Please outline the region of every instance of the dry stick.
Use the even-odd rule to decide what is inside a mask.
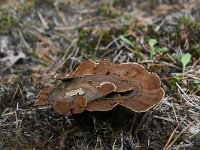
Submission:
[[[176,82],[177,87],[179,88],[181,92],[185,95],[186,98],[184,98],[188,104],[191,104],[189,105],[194,106],[199,109],[200,107],[200,106],[191,100],[189,96],[185,93],[178,83]]]
[[[71,59],[72,60],[70,65],[70,69],[69,67],[70,71],[70,73],[73,69],[74,59],[72,59],[73,58],[75,58],[79,51],[80,49],[78,48],[80,47],[76,48],[74,55],[74,56],[71,57]]]
[[[67,59],[66,56],[67,56],[67,53],[74,45],[77,42],[77,39],[73,40],[72,42],[66,51],[62,59],[64,59],[63,62],[61,62],[61,64],[55,70],[57,70],[60,68],[68,61],[68,59],[72,56],[73,53],[75,52],[73,50],[71,54],[69,54],[69,56],[68,56]],[[66,58],[66,59],[65,59]]]
[[[16,95],[18,91],[18,89],[22,97],[24,103],[25,99],[25,97],[21,89],[19,84],[17,84],[17,87],[11,101],[11,106],[13,102],[15,97],[16,97]]]
[[[160,116],[154,116],[154,118],[155,118],[167,121],[173,123],[178,121],[173,120],[173,119]]]
[[[115,139],[112,146],[112,150],[115,150],[116,139]]]
[[[169,146],[168,145],[166,149],[169,149],[176,141],[180,136],[182,133],[183,133],[197,121],[194,121],[191,123],[180,132],[175,139],[171,142]]]
[[[167,53],[167,55],[174,63],[178,63],[177,62],[172,56]]]
[[[176,120],[177,123],[178,121],[178,120],[174,106],[173,102],[171,106]]]
[[[178,128],[186,118],[188,116],[185,116],[176,127],[173,131],[171,135],[168,140],[163,149],[165,150],[168,146],[173,136]]]
[[[48,31],[49,27],[48,24],[43,17],[39,12],[37,12],[38,16],[41,21],[42,24],[45,30],[46,28]]]
[[[58,6],[55,2],[53,5],[55,9],[57,14],[62,21],[64,25],[64,26],[68,26],[68,24],[64,14],[62,14],[64,13],[60,11]]]
[[[123,140],[123,130],[120,135],[121,135],[121,143],[120,150],[121,150],[125,149],[122,147],[124,147]]]
[[[23,103],[25,103],[25,97],[19,84],[17,85],[18,87],[23,100]]]
[[[92,17],[94,18],[90,18],[86,20],[85,20],[76,26],[62,27],[55,27],[55,30],[63,32],[64,31],[70,30],[74,30],[74,29],[82,27],[88,23],[93,21],[97,19],[96,17]]]
[[[98,50],[100,44],[103,37],[103,34],[101,34],[99,39],[98,40],[97,44],[95,48],[96,51],[95,52]]]
[[[36,110],[43,110],[48,109],[53,107],[49,105],[47,106],[42,106],[37,108],[29,109],[24,109],[26,110],[19,109],[17,110],[18,114],[20,114],[24,115],[25,114],[30,115],[34,113],[35,113]],[[14,115],[16,110],[6,113],[4,113],[0,116],[2,117],[6,117],[9,116]]]
[[[200,62],[200,58],[192,65],[191,69],[192,69]]]
[[[11,106],[13,102],[17,93],[19,89],[18,84],[16,88],[16,89],[11,101]]]

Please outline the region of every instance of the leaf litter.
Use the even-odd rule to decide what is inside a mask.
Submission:
[[[200,103],[200,88],[199,84],[200,74],[200,57],[199,47],[200,23],[198,19],[200,16],[200,5],[198,1],[185,1],[181,3],[180,1],[128,1],[125,3],[119,0],[108,3],[107,1],[47,1],[30,0],[32,3],[25,1],[14,1],[14,3],[7,1],[1,2],[0,16],[4,15],[0,30],[1,47],[0,54],[0,135],[0,149],[99,149],[143,149],[147,148],[158,149],[168,148],[171,149],[198,149],[200,142],[200,126],[199,128],[200,113],[199,109]],[[51,85],[50,79],[57,73],[64,74],[73,71],[84,59],[91,59],[97,61],[104,58],[108,58],[112,63],[119,63],[136,62],[141,64],[147,69],[158,74],[161,78],[162,84],[166,94],[164,98],[160,104],[147,113],[139,126],[137,132],[130,136],[130,128],[121,130],[120,133],[113,133],[108,124],[95,122],[96,127],[103,128],[107,128],[106,132],[111,133],[111,135],[102,135],[97,133],[85,132],[81,130],[75,125],[73,116],[65,117],[55,112],[52,107],[46,106],[37,108],[34,104],[40,88]],[[151,38],[157,41],[155,48],[164,48],[168,51],[157,51],[151,59],[152,50],[148,43]],[[181,56],[188,53],[191,55],[190,63],[185,63],[184,73],[182,67]],[[16,53],[21,55],[12,55]],[[11,7],[16,9],[9,9]]]

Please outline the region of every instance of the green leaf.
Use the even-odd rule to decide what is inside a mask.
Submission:
[[[183,79],[181,78],[183,77],[177,76],[172,77],[178,81],[181,81]]]
[[[163,48],[158,48],[159,53],[160,52],[164,52],[168,50],[167,47],[161,47]]]
[[[148,42],[151,48],[150,58],[153,59],[156,55],[158,52],[164,52],[168,50],[167,47],[163,47],[159,48],[160,47],[155,47],[156,43],[157,45],[157,40],[155,39],[150,39]]]
[[[151,47],[154,48],[154,47],[157,42],[157,40],[155,39],[150,39],[148,42]]]
[[[185,70],[186,65],[190,62],[191,58],[191,54],[189,53],[187,53],[183,55],[181,59],[181,62],[183,66],[183,73]]]
[[[153,48],[154,49],[151,49],[150,57],[152,60],[155,56],[157,52],[155,48]]]
[[[200,80],[196,79],[194,81],[195,84],[200,84]]]
[[[133,47],[134,49],[134,45],[133,42],[132,42],[124,36],[122,35],[119,36],[120,40],[121,40],[126,44],[127,44]]]

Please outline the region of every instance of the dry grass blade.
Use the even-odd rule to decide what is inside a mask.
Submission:
[[[17,86],[14,94],[13,95],[11,102],[11,106],[12,105],[16,95],[19,89],[19,86]]]
[[[41,14],[42,13],[37,12],[38,16],[39,17],[44,28],[45,29],[47,29],[48,31],[49,27],[48,24],[45,20]]]
[[[65,51],[65,53],[61,60],[63,61],[59,65],[55,70],[57,70],[62,67],[69,60],[69,58],[71,58],[74,52],[74,51],[72,51],[73,52],[68,55],[68,58],[67,55],[70,49],[76,44],[77,41],[77,39],[73,40],[72,43],[70,45],[67,50]],[[67,57],[67,58],[66,57]]]
[[[198,137],[200,122],[199,118],[200,114],[200,79],[199,36],[200,0],[195,2],[192,0],[182,3],[171,1],[154,0],[150,1],[125,1],[121,0],[111,1],[105,0],[101,1],[89,0],[85,1],[77,0],[48,0],[44,1],[32,0],[0,0],[0,126],[0,149],[46,149],[122,149],[173,149],[199,149]],[[40,88],[48,86],[52,87],[63,82],[67,86],[70,82],[75,85],[73,90],[61,93],[73,100],[73,94],[79,94],[89,87],[94,90],[90,79],[82,80],[85,76],[72,78],[73,70],[82,62],[89,59],[96,61],[107,58],[110,62],[119,64],[130,63],[137,63],[142,64],[144,68],[159,75],[165,92],[163,100],[140,122],[140,118],[135,120],[138,126],[131,124],[133,116],[126,115],[126,111],[117,115],[105,115],[102,120],[92,116],[88,117],[82,121],[79,116],[85,114],[74,114],[82,111],[83,106],[96,101],[88,96],[91,101],[87,103],[83,97],[77,96],[74,105],[73,115],[63,116],[53,110],[52,106],[39,106],[33,105]],[[113,88],[112,84],[95,82],[97,86],[98,94],[94,94],[90,97],[105,97],[107,103],[102,99],[93,109],[103,108],[108,110],[114,107],[111,111],[118,111],[118,107],[122,102],[113,101],[108,98],[126,97],[133,95],[143,88],[136,88],[130,92],[111,92]],[[181,57],[186,53],[190,53],[192,57],[186,67],[184,73],[182,73]],[[145,91],[141,99],[145,100],[150,95],[151,101],[155,100],[156,95]],[[127,86],[127,82],[123,82],[127,77],[127,71],[123,71],[123,80],[118,83]],[[96,72],[86,66],[83,70],[87,70],[87,77]],[[83,82],[82,89],[76,90],[76,81]],[[130,105],[124,100],[123,104],[127,108],[134,106],[134,102]],[[149,43],[151,39],[158,41],[152,48]],[[140,82],[142,77],[139,71],[135,71],[140,74],[135,81]],[[62,86],[55,86],[55,91],[62,91]],[[108,80],[109,75],[106,75],[104,82]],[[128,135],[133,128],[132,137]],[[84,130],[77,129],[72,131],[76,126]],[[87,113],[96,114],[93,110]],[[120,71],[125,69],[122,64]],[[91,128],[88,123],[91,119]],[[147,82],[152,81],[146,77]],[[154,81],[149,87],[154,86]],[[184,118],[185,114],[189,117]],[[109,81],[114,79],[110,77]]]
[[[28,109],[24,109],[26,110],[20,109],[18,107],[17,112],[18,114],[27,115],[35,114],[35,111],[38,110],[43,110],[52,108],[52,106],[41,106],[37,108]],[[9,116],[11,116],[15,114],[16,110],[12,110],[14,111],[11,111],[7,113],[2,113],[1,117],[3,118]]]
[[[25,99],[25,97],[22,91],[22,89],[21,89],[19,84],[18,83],[14,94],[13,95],[11,102],[11,106],[12,105],[18,91],[19,91],[22,97],[24,103]]]
[[[176,84],[179,89],[184,95],[186,98],[184,98],[186,101],[190,106],[194,106],[198,109],[200,109],[200,106],[190,99],[190,98],[184,91],[176,81]]]
[[[182,134],[190,127],[197,121],[194,121],[192,122],[181,131],[177,136],[166,148],[166,150],[168,150],[170,147],[171,149],[171,147],[177,140],[181,135]]]
[[[60,10],[57,4],[55,2],[53,5],[55,9],[57,14],[62,21],[65,27],[69,26],[68,25],[67,21],[63,12],[61,11]]]
[[[173,131],[168,140],[166,144],[163,149],[164,150],[168,147],[172,139],[172,138],[174,135],[176,131],[180,126],[184,120],[185,120],[187,116],[185,116],[176,127]]]

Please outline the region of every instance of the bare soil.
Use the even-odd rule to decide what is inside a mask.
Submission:
[[[115,0],[110,1],[106,0],[87,0],[83,1],[79,0],[26,0],[22,1],[12,0],[4,0],[0,2],[0,115],[0,149],[106,149],[122,149],[126,150],[149,149],[181,149],[190,149],[197,150],[200,146],[200,29],[200,2],[196,0],[140,0],[130,1]],[[51,84],[52,76],[56,73],[64,74],[74,70],[84,59],[90,59],[96,61],[103,59],[108,59],[114,63],[132,62],[136,62],[143,65],[148,70],[157,73],[160,77],[166,94],[161,103],[149,111],[137,121],[133,121],[138,127],[131,128],[131,124],[134,117],[127,121],[124,126],[115,132],[110,124],[104,121],[100,123],[95,122],[90,131],[82,127],[84,122],[77,120],[76,116],[64,116],[56,113],[51,106],[40,107],[36,107],[34,103],[41,88]],[[183,67],[183,55],[188,53],[192,55],[185,67]],[[152,47],[150,41],[156,40],[156,44]],[[134,115],[133,111],[128,113]],[[114,115],[120,115],[115,112]],[[101,128],[103,132],[99,133]],[[177,130],[173,133],[177,126]]]

